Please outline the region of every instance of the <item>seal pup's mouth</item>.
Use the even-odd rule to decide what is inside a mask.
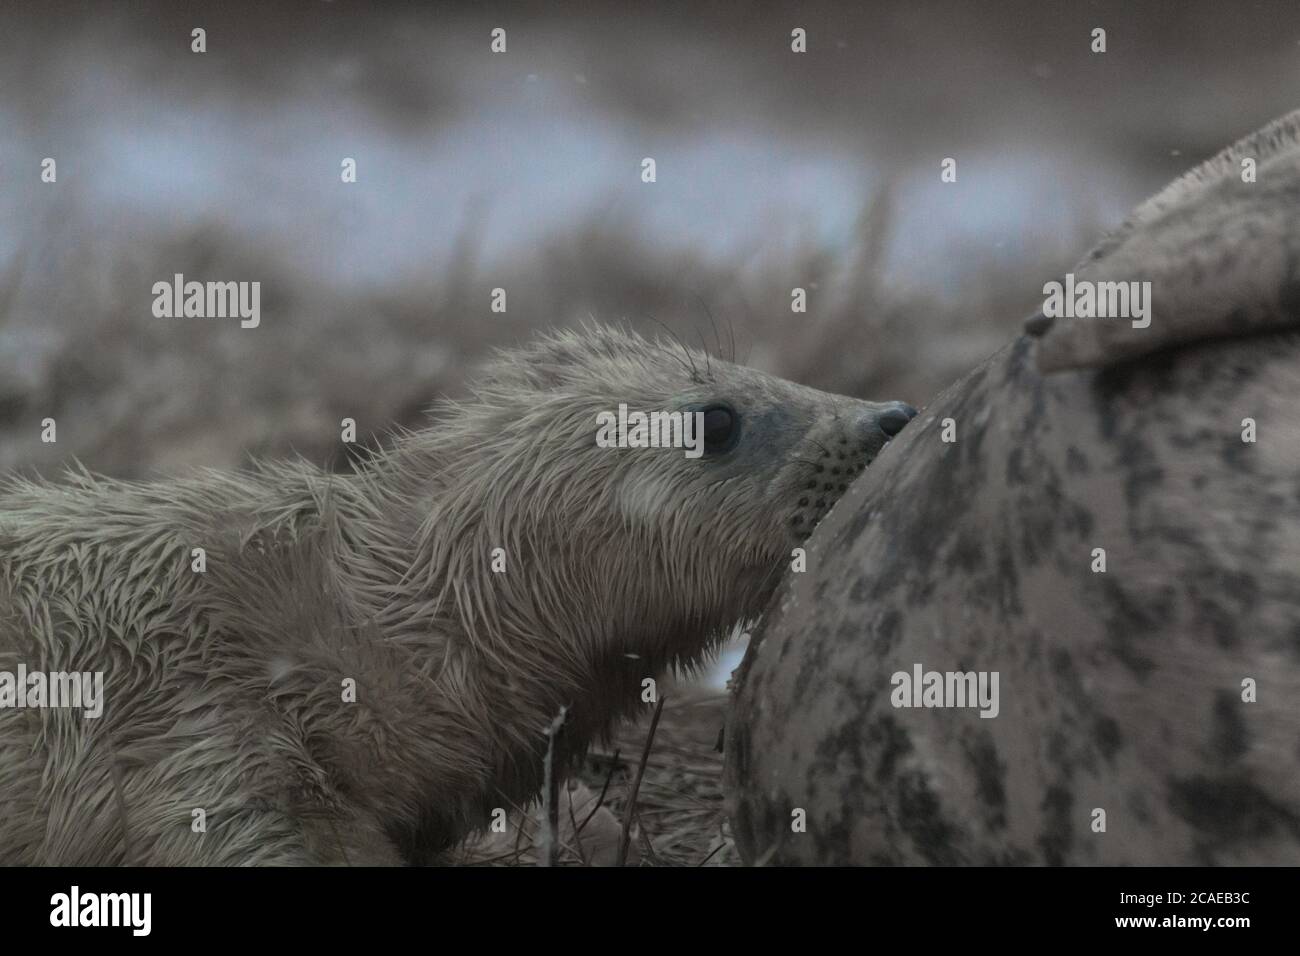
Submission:
[[[792,530],[800,540],[807,538],[856,478],[873,462],[883,449],[918,413],[917,408],[902,402],[889,402],[882,408],[874,408],[860,416],[854,423],[853,428],[845,431],[829,447],[821,442],[814,442],[817,452],[815,460],[811,462],[811,473],[800,492],[791,522]]]

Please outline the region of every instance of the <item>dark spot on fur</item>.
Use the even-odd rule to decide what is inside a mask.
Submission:
[[[1279,304],[1284,314],[1294,319],[1300,318],[1300,279],[1292,279],[1283,285],[1279,291]]]
[[[1170,430],[1166,436],[1168,442],[1174,447],[1181,449],[1196,449],[1214,439],[1214,433],[1207,427],[1202,426],[1190,433],[1177,429]]]
[[[804,643],[792,691],[792,702],[797,703],[803,700],[811,688],[818,686],[825,675],[828,662],[830,637],[824,625],[817,625]]]
[[[1244,755],[1249,747],[1248,735],[1242,716],[1241,709],[1244,705],[1236,694],[1222,689],[1215,695],[1214,710],[1214,747],[1216,756],[1223,761],[1233,761]]]
[[[1047,864],[1057,866],[1064,864],[1073,844],[1072,814],[1074,801],[1071,792],[1064,786],[1054,783],[1045,793],[1041,804],[1044,820],[1044,829],[1038,838],[1038,844]]]
[[[898,760],[912,752],[913,747],[908,733],[891,714],[886,714],[873,722],[866,738],[870,744],[880,749],[880,756],[876,772],[876,780],[883,785],[892,780],[896,771]]]
[[[1164,481],[1164,472],[1153,449],[1149,433],[1137,430],[1119,437],[1117,441],[1117,462],[1124,471],[1124,485],[1126,501],[1131,509],[1137,509],[1146,494],[1160,487]]]
[[[1200,775],[1187,778],[1168,778],[1169,806],[1188,824],[1219,845],[1230,844],[1237,850],[1241,842],[1269,838],[1284,830],[1294,839],[1300,839],[1300,819],[1289,809],[1275,802],[1270,796],[1249,780],[1232,777],[1215,778]]]
[[[1096,586],[1100,589],[1102,598],[1101,612],[1108,638],[1106,647],[1140,681],[1145,681],[1156,668],[1156,663],[1136,645],[1143,638],[1160,632],[1163,624],[1171,615],[1169,595],[1165,593],[1163,601],[1153,603],[1151,595],[1144,594],[1140,600],[1128,594],[1116,578],[1107,573],[1093,576]]]
[[[1238,633],[1240,620],[1257,604],[1259,588],[1254,575],[1218,568],[1207,554],[1198,564],[1204,571],[1199,575],[1194,587],[1189,589],[1199,618],[1209,624],[1217,645],[1226,649],[1237,648],[1241,642]]]
[[[1028,339],[1022,337],[1014,343],[1007,357],[1005,368],[1004,382],[1008,384],[1016,382],[1030,375],[1028,359],[1031,344]]]
[[[1083,538],[1089,537],[1092,533],[1095,523],[1092,513],[1084,506],[1076,504],[1066,510],[1065,517],[1065,528],[1078,537]]]
[[[1013,448],[1008,456],[1006,470],[1006,481],[1012,485],[1024,485],[1028,479],[1024,471],[1024,447],[1018,445]]]
[[[1102,755],[1108,762],[1113,764],[1115,756],[1123,744],[1122,734],[1118,722],[1111,717],[1102,715],[1093,722],[1093,735],[1095,744]]]
[[[878,658],[882,657],[894,648],[898,641],[900,634],[902,619],[900,612],[895,608],[890,608],[884,615],[880,617],[875,629],[875,638],[873,642],[873,651]]]
[[[999,606],[1003,612],[1011,618],[1017,618],[1023,614],[1023,606],[1020,599],[1020,575],[1010,543],[1004,539],[1000,543],[998,551],[996,585],[998,590]]]
[[[1133,789],[1128,792],[1126,803],[1127,808],[1134,820],[1141,824],[1149,824],[1153,818],[1151,807],[1152,796],[1159,796],[1144,789]]]
[[[1006,825],[1006,794],[1004,782],[1007,768],[999,759],[996,745],[990,731],[983,730],[963,741],[963,752],[975,776],[977,794],[983,807],[986,823],[993,829],[1003,829]]]
[[[832,820],[819,819],[815,822],[809,819],[809,834],[817,848],[816,859],[821,863],[842,865],[849,863],[850,857],[852,831],[854,816],[850,813],[844,812]],[[841,782],[847,787],[852,787],[855,782],[860,785],[862,781],[859,776],[845,776]],[[786,831],[790,830],[788,817],[784,824]]]
[[[900,828],[911,840],[918,854],[931,865],[953,865],[962,863],[963,859],[955,844],[960,835],[958,830],[945,819],[940,802],[922,773],[914,771],[899,778],[896,790]]]
[[[1226,437],[1222,445],[1220,456],[1223,462],[1234,470],[1251,474],[1254,470],[1254,459],[1251,453],[1253,446],[1249,443],[1242,441],[1239,432]]]
[[[1014,507],[1019,525],[1018,543],[1020,555],[1026,565],[1036,564],[1043,552],[1051,552],[1060,529],[1064,503],[1061,478],[1052,463],[1047,461],[1041,450],[1035,448],[1025,470],[1030,477],[1026,486],[1016,496]],[[1028,447],[1033,447],[1033,439],[1026,439]]]
[[[834,732],[824,735],[819,741],[814,751],[817,763],[821,771],[837,779],[844,771],[845,765],[859,772],[865,771],[863,739],[860,726],[856,722],[849,721],[841,724]],[[863,701],[863,711],[868,710],[874,699],[872,695],[867,695],[867,699]]]
[[[1078,448],[1072,445],[1067,449],[1066,465],[1067,471],[1073,475],[1081,475],[1088,474],[1090,470],[1090,466],[1086,457]]]
[[[973,575],[983,570],[986,562],[986,543],[976,530],[964,530],[958,537],[945,562],[945,568],[950,573],[962,573]]]
[[[872,596],[872,591],[869,579],[865,576],[859,576],[854,582],[849,591],[849,596],[852,601],[857,604],[863,604],[868,602]]]
[[[1074,708],[1079,709],[1090,708],[1090,702],[1075,668],[1073,659],[1067,649],[1058,646],[1050,649],[1047,656],[1057,692],[1067,699]]]
[[[1057,771],[1062,778],[1068,779],[1073,773],[1075,762],[1074,734],[1068,734],[1057,728],[1052,731],[1048,737],[1046,749],[1048,765]]]

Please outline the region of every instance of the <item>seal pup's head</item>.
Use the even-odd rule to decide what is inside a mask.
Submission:
[[[419,528],[409,582],[423,583],[422,598],[511,684],[545,682],[562,705],[596,692],[625,694],[621,674],[634,686],[668,666],[691,665],[736,625],[758,618],[793,553],[854,479],[916,412],[900,402],[871,403],[817,391],[674,343],[648,340],[624,329],[590,327],[554,333],[496,358],[467,401],[442,405],[433,427],[409,435],[392,456],[402,476],[405,522]],[[696,448],[639,446],[619,412],[700,413]],[[577,681],[583,693],[566,692]]]

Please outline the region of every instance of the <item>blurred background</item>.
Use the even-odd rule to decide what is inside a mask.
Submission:
[[[1296,105],[1300,78],[1300,6],[1292,2],[996,2],[387,4],[351,2],[7,2],[0,17],[0,469],[35,468],[49,475],[72,456],[109,475],[136,478],[193,464],[237,467],[250,456],[295,453],[341,468],[339,419],[353,416],[364,439],[379,442],[392,424],[415,425],[433,399],[458,393],[486,350],[590,317],[712,341],[712,322],[733,332],[748,363],[823,389],[919,404],[1008,339],[1041,299],[1041,283],[1065,270],[1138,201],[1218,148]],[[151,285],[180,271],[187,279],[261,281],[262,326],[243,330],[235,320],[155,319]],[[58,444],[40,443],[40,419],[58,420]],[[792,287],[808,289],[807,313],[791,313]],[[792,28],[806,29],[808,53],[791,53]],[[190,52],[192,28],[207,30],[207,53]],[[507,289],[507,313],[490,311],[492,288]],[[957,159],[957,182],[939,182],[943,158]],[[489,52],[492,28],[506,29],[506,53]],[[1092,28],[1106,29],[1107,53],[1090,52]],[[43,158],[57,160],[57,183],[40,182]],[[342,158],[357,160],[357,183],[341,182]],[[640,181],[642,158],[656,159],[657,183]]]

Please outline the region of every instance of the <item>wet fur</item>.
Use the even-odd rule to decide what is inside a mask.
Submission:
[[[576,751],[640,705],[641,681],[674,666],[691,666],[736,622],[758,616],[791,552],[840,493],[830,468],[857,474],[885,441],[867,425],[882,407],[822,393],[682,348],[595,326],[556,334],[499,358],[469,401],[441,406],[431,427],[407,435],[353,475],[329,474],[305,462],[268,463],[241,474],[207,472],[153,483],[126,483],[75,472],[57,483],[13,478],[0,492],[0,668],[106,672],[103,718],[88,721],[76,710],[0,710],[0,861],[12,864],[262,864],[430,862],[491,812],[528,802],[539,787],[545,727],[563,706],[570,709],[567,743]],[[672,408],[719,398],[730,400],[743,414],[741,442],[732,453],[691,461],[678,452],[594,448],[595,414],[626,402],[634,409]],[[191,571],[191,548],[206,549],[207,572]],[[507,573],[489,570],[494,547],[506,551]],[[342,703],[343,679],[356,679],[357,702]],[[206,833],[190,826],[196,809],[206,813]]]

